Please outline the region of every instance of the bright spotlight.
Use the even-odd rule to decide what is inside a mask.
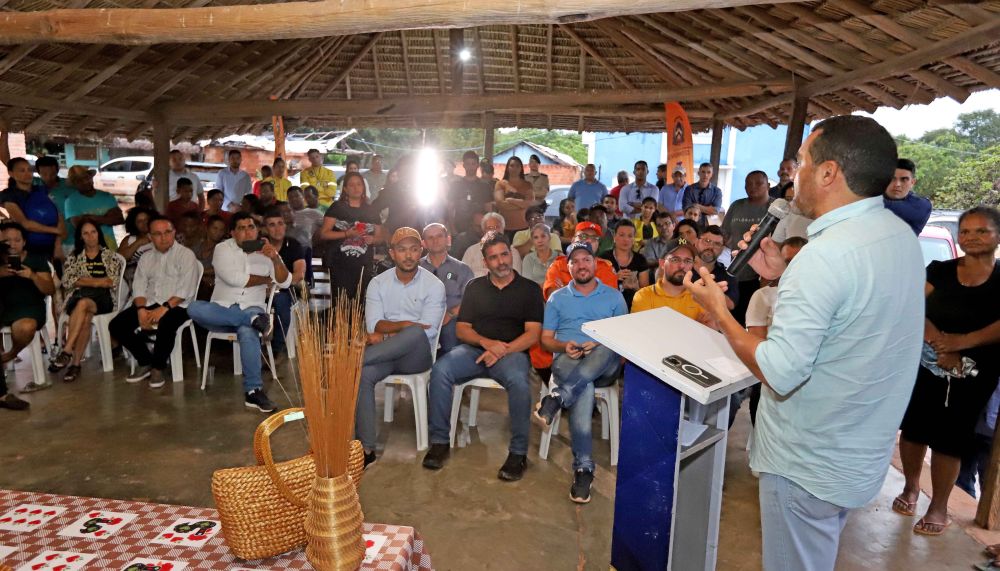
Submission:
[[[465,48],[463,48],[459,53],[459,59],[464,62],[468,61],[472,58],[471,53],[469,49]]]
[[[417,194],[417,198],[420,205],[426,207],[436,204],[439,200],[441,183],[441,159],[433,148],[423,148],[418,152],[414,171],[415,179],[412,188]]]

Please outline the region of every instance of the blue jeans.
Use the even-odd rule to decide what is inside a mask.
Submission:
[[[769,473],[760,473],[759,496],[763,541],[763,571],[832,571],[835,567],[840,535],[844,527],[849,510],[817,498],[787,478]]]
[[[597,383],[602,380],[613,382],[620,366],[620,359],[618,355],[603,345],[598,345],[590,354],[578,359],[573,359],[564,353],[555,354],[552,366],[553,378],[558,386],[549,393],[560,401],[562,407],[569,410],[571,441],[573,456],[573,470],[593,471],[595,466],[592,457],[592,430],[595,383],[605,386],[609,383]]]
[[[453,318],[450,322],[442,327],[439,340],[440,349],[439,350],[442,355],[450,351],[460,343],[457,338],[456,327],[457,320]]]
[[[256,316],[264,313],[264,309],[259,307],[250,307],[242,310],[238,304],[225,307],[214,302],[192,301],[188,308],[188,316],[198,325],[210,331],[230,333],[236,333],[240,347],[241,364],[243,371],[243,391],[247,393],[263,387],[261,371],[262,362],[261,339],[258,331],[251,326],[251,322]],[[205,354],[205,366],[208,366],[209,355]]]
[[[485,350],[465,344],[461,344],[437,360],[433,368],[430,381],[429,420],[429,436],[431,444],[450,444],[450,423],[454,385],[467,382],[475,378],[486,377],[493,379],[504,387],[508,395],[509,411],[512,432],[509,448],[511,454],[527,455],[532,396],[528,377],[530,362],[526,352],[507,354],[491,367],[475,362]]]
[[[294,299],[291,289],[281,289],[274,296],[272,307],[275,317],[274,332],[271,340],[271,344],[273,353],[277,354],[285,349],[285,339],[288,328],[291,323],[291,311]]]
[[[418,326],[409,326],[384,341],[366,348],[364,354],[356,407],[356,435],[367,452],[376,450],[376,417],[375,386],[391,374],[414,374],[424,372],[431,368],[432,363],[430,345],[425,330]],[[387,400],[383,406],[392,407],[394,403]]]

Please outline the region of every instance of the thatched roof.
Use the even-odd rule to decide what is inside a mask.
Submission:
[[[0,0],[0,43],[20,41],[14,32],[30,29],[48,43],[0,45],[0,114],[15,130],[80,137],[147,136],[155,120],[175,125],[174,138],[194,140],[232,133],[258,133],[270,127],[270,114],[283,113],[288,124],[336,128],[390,126],[481,127],[489,114],[493,125],[600,131],[662,131],[664,100],[680,100],[690,112],[695,130],[704,130],[716,118],[739,127],[787,122],[794,95],[809,97],[808,119],[910,103],[926,103],[944,95],[962,102],[971,92],[1000,85],[1000,0],[962,4],[947,0],[841,0],[753,5],[630,15],[563,23],[488,24],[456,31],[444,29],[381,30],[376,22],[356,35],[184,44],[185,28],[175,28],[176,43],[121,45],[110,43],[61,43],[59,11],[47,16],[46,27],[28,28],[17,21],[35,11],[66,7],[65,0]],[[99,14],[111,25],[117,8],[153,8],[169,21],[181,6],[243,6],[249,0],[71,0],[74,23]],[[282,22],[279,30],[261,30],[259,36],[296,34],[297,23]],[[451,56],[464,46],[472,56],[464,65]],[[141,41],[145,28],[136,28],[135,35],[121,37],[121,43]]]

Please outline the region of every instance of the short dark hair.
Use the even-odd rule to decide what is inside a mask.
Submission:
[[[653,213],[652,219],[654,222],[660,219],[665,218],[669,218],[673,224],[675,222],[674,217],[671,212],[661,211],[657,211]]]
[[[228,231],[228,225],[223,217],[219,215],[211,215],[206,221],[205,225],[206,229],[214,223],[217,222],[222,222],[226,226]]]
[[[479,157],[476,152],[471,150],[467,150],[462,156],[462,160],[463,162],[468,159],[473,159],[479,162]]]
[[[45,167],[54,167],[58,168],[59,164],[58,160],[54,157],[50,156],[42,156],[37,159],[35,164],[36,170]]]
[[[233,214],[230,220],[230,231],[234,231],[240,221],[249,219],[253,222],[254,221],[253,216],[249,213],[240,211]],[[255,226],[257,224],[254,222]]]
[[[578,221],[585,221],[589,220],[590,212],[590,208],[582,208],[577,211],[577,217]]]
[[[607,194],[602,197],[601,202],[603,203],[604,200],[609,198],[615,200],[616,204],[619,202],[618,197],[618,196],[611,194]]]
[[[275,188],[273,182],[267,181],[261,181],[258,187],[261,191],[266,185],[273,192]],[[246,198],[246,196],[253,196],[258,197],[255,195],[245,195],[244,198]]]
[[[608,213],[609,215],[608,209],[601,204],[596,204],[592,206],[589,208],[591,214],[595,213],[593,212],[602,212],[607,215]]]
[[[982,206],[977,206],[963,212],[959,217],[959,226],[963,222],[966,217],[970,215],[980,215],[989,219],[993,225],[995,230],[1000,231],[1000,212],[996,208],[980,205]]]
[[[301,187],[297,186],[290,186],[288,190],[286,191],[286,195],[296,192],[302,194],[304,194],[303,190]]]
[[[818,165],[829,160],[838,164],[852,193],[864,197],[881,196],[893,178],[898,159],[896,144],[885,128],[869,117],[850,115],[842,115],[823,120],[812,129],[818,135],[813,140],[809,152],[813,163]]]
[[[222,195],[224,194],[222,190],[215,188],[217,189],[212,189],[207,192],[206,199],[210,200],[216,196],[218,195]]]
[[[674,231],[673,238],[680,238],[680,229],[685,226],[690,226],[695,231],[696,235],[700,237],[701,233],[702,233],[697,223],[690,219],[685,219],[678,222],[675,227]]]
[[[534,205],[529,207],[525,210],[525,219],[526,221],[534,215],[544,215],[545,210],[542,206]]]
[[[655,204],[657,203],[657,199],[652,197],[645,197],[641,202],[644,206],[647,202],[651,202]]]
[[[915,163],[911,160],[906,158],[899,158],[897,162],[896,168],[906,170],[910,172],[914,177],[916,174],[916,167]]]
[[[315,152],[316,153],[320,153],[320,151],[319,150],[315,148],[312,148],[308,150],[306,154],[311,154]]]
[[[183,155],[183,153],[178,149],[173,149],[168,153],[171,155]]]
[[[354,164],[352,165],[360,166],[360,162],[355,158],[352,157],[345,160],[345,167]]]
[[[285,165],[285,160],[281,157],[280,156],[273,159],[272,163],[272,167],[275,166],[280,163]]]
[[[665,172],[667,168],[667,165],[665,164],[659,164],[657,168],[657,172],[662,171],[664,171]]]
[[[489,231],[483,235],[480,241],[481,252],[485,259],[487,249],[498,244],[503,244],[510,248],[510,243],[509,241],[503,232],[493,231]]]
[[[529,157],[529,162],[533,160],[534,161],[539,163],[540,164],[541,162],[540,157],[536,154],[531,154]]]
[[[190,178],[186,177],[179,177],[176,184],[177,188],[184,187],[193,187],[193,183]]]
[[[706,234],[708,233],[720,236],[724,236],[723,231],[719,225],[709,225],[699,234]]]
[[[768,176],[764,171],[760,170],[756,170],[752,171],[746,175],[745,180],[749,180],[752,176],[763,176],[766,181],[768,178]]]
[[[148,221],[148,227],[152,228],[151,227],[152,223],[158,221],[164,221],[169,222],[172,228],[174,225],[172,220],[163,215],[158,212],[150,213]]]
[[[639,160],[634,163],[633,169],[634,168],[640,165],[640,164],[644,166],[648,169],[648,163],[644,160]]]
[[[315,186],[311,185],[307,185],[303,190],[302,188],[303,194],[307,194],[309,193],[314,194],[318,196],[318,190]]]
[[[275,205],[266,209],[261,219],[266,220],[270,218],[279,218],[284,219],[284,217],[280,207]]]
[[[708,162],[704,162],[699,165],[699,169],[703,167],[709,167],[714,169],[712,163]]]
[[[22,240],[27,241],[27,232],[25,228],[19,223],[15,222],[5,222],[0,225],[0,232],[12,229],[17,231],[21,234]]]
[[[804,247],[808,242],[806,238],[799,236],[790,236],[781,244],[781,248],[786,246],[800,248]]]
[[[618,229],[623,227],[627,227],[635,230],[635,226],[632,221],[626,218],[622,218],[615,223],[613,229],[616,233]]]
[[[237,149],[231,149],[226,152],[226,154],[227,158],[233,154],[237,155],[242,156],[241,150]]]

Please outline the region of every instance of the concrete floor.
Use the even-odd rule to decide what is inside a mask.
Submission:
[[[214,469],[252,463],[251,437],[263,414],[245,409],[238,380],[222,371],[231,370],[228,351],[219,349],[214,353],[215,380],[206,393],[199,390],[200,372],[189,362],[186,381],[155,391],[124,383],[125,362],[117,362],[116,373],[100,373],[98,358],[89,358],[79,381],[27,396],[33,405],[29,414],[0,410],[0,488],[200,506],[213,506],[209,482]],[[608,569],[615,474],[609,467],[608,443],[596,440],[594,450],[597,470],[592,503],[580,507],[568,500],[571,457],[566,433],[553,441],[548,461],[537,459],[538,429],[533,427],[529,468],[524,480],[512,484],[499,481],[494,475],[506,456],[507,430],[506,397],[498,391],[483,391],[477,428],[462,427],[463,447],[455,449],[446,467],[437,473],[424,470],[414,446],[412,405],[407,394],[398,402],[394,424],[380,424],[380,460],[366,474],[360,490],[367,521],[412,525],[424,536],[437,569]],[[880,496],[871,505],[851,515],[844,534],[837,568],[845,570],[892,569],[966,570],[982,560],[981,546],[955,525],[939,538],[918,537],[910,531],[913,521],[894,514],[887,507],[902,485],[899,473],[892,469]],[[746,466],[745,444],[749,421],[743,410],[730,437],[720,539],[719,570],[760,570],[760,534],[756,482]],[[302,454],[306,447],[304,429],[296,423],[277,433],[273,445],[280,460]],[[268,393],[281,406],[301,403],[288,363],[278,365],[286,395],[278,384],[268,381]],[[30,364],[19,363],[15,383],[18,388],[30,379]]]

